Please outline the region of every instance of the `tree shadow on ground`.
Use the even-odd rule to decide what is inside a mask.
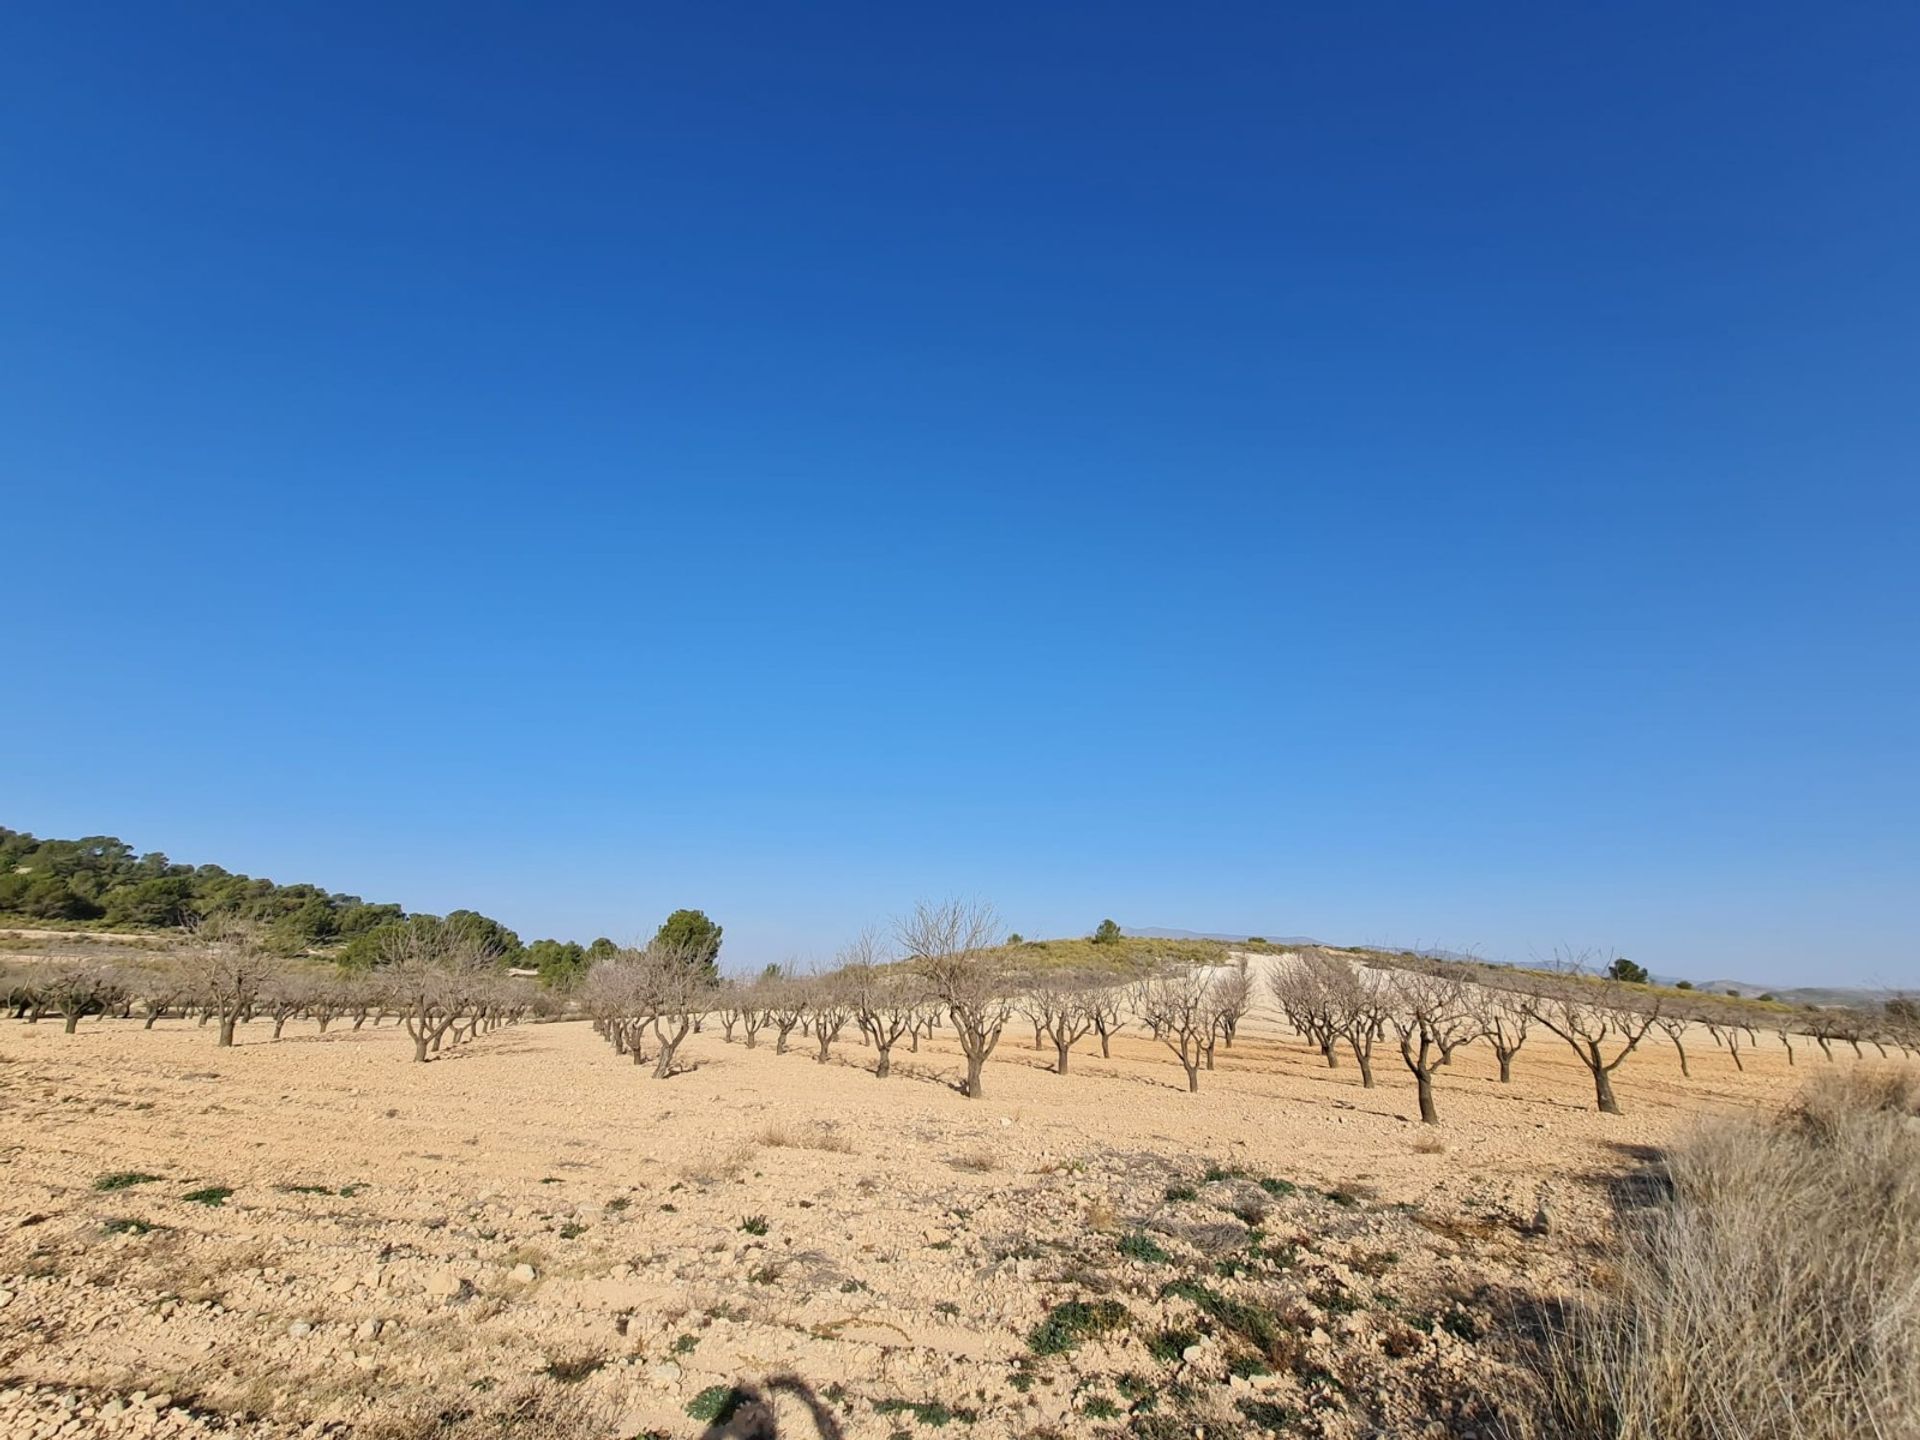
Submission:
[[[844,1440],[844,1432],[829,1406],[817,1396],[809,1384],[794,1374],[770,1375],[760,1386],[748,1382],[734,1387],[711,1425],[701,1435],[701,1440],[806,1440]],[[805,1408],[811,1426],[780,1428],[773,1397],[786,1394]]]

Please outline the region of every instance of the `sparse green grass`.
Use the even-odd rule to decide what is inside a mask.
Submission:
[[[755,1214],[743,1218],[738,1228],[746,1233],[755,1236],[765,1236],[769,1230],[769,1222],[767,1216],[763,1214]]]
[[[1083,1413],[1091,1419],[1104,1420],[1117,1418],[1121,1412],[1118,1407],[1109,1397],[1097,1395],[1088,1398],[1083,1405]]]
[[[583,1224],[569,1221],[561,1226],[558,1233],[561,1239],[573,1239],[585,1233],[588,1227]]]
[[[1068,1354],[1084,1342],[1124,1327],[1131,1323],[1131,1314],[1123,1304],[1110,1300],[1088,1302],[1075,1300],[1056,1305],[1043,1320],[1030,1331],[1027,1340],[1029,1351],[1038,1356]]]
[[[1185,1349],[1199,1342],[1201,1338],[1197,1331],[1181,1327],[1165,1327],[1149,1337],[1147,1343],[1148,1352],[1157,1360],[1164,1364],[1171,1364],[1182,1360]]]
[[[951,1408],[939,1401],[913,1402],[897,1398],[872,1402],[875,1412],[883,1415],[898,1414],[911,1414],[918,1423],[933,1428],[942,1428],[957,1419],[969,1425],[977,1419],[976,1411]]]
[[[1196,1280],[1183,1278],[1170,1283],[1161,1290],[1161,1298],[1178,1297],[1186,1300],[1227,1331],[1248,1343],[1268,1361],[1279,1363],[1289,1360],[1299,1347],[1290,1327],[1275,1311],[1256,1303],[1233,1299]]]
[[[181,1198],[185,1201],[212,1207],[221,1207],[234,1192],[231,1187],[219,1186],[210,1186],[184,1194]]]
[[[677,1337],[670,1348],[671,1353],[677,1356],[690,1354],[695,1350],[699,1343],[698,1337],[688,1334],[683,1334]]]
[[[684,1407],[688,1416],[698,1421],[714,1424],[725,1424],[747,1398],[741,1391],[729,1385],[717,1384],[703,1389]]]
[[[124,1171],[101,1175],[93,1182],[93,1188],[97,1191],[111,1192],[158,1181],[165,1177],[144,1172]]]
[[[1257,1183],[1262,1190],[1271,1195],[1278,1197],[1290,1196],[1296,1193],[1298,1188],[1293,1182],[1284,1179],[1268,1177],[1260,1179]]]
[[[1299,1417],[1298,1412],[1287,1406],[1275,1402],[1243,1398],[1237,1402],[1237,1407],[1249,1423],[1264,1430],[1275,1431],[1286,1431],[1291,1429]]]
[[[107,1220],[102,1227],[110,1234],[132,1234],[136,1235],[149,1233],[156,1228],[152,1223],[129,1217],[120,1217]]]
[[[1197,1198],[1197,1190],[1192,1186],[1185,1184],[1176,1184],[1167,1186],[1164,1192],[1164,1199],[1170,1203],[1175,1203],[1191,1201]]]
[[[1155,1264],[1165,1263],[1171,1258],[1168,1252],[1144,1232],[1135,1231],[1123,1236],[1117,1245],[1120,1253],[1132,1259]]]

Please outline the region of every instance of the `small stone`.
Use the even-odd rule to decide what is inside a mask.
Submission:
[[[356,1286],[357,1282],[352,1276],[341,1276],[331,1283],[331,1292],[337,1295],[346,1295],[351,1293]]]
[[[99,1412],[100,1416],[105,1419],[115,1419],[126,1410],[126,1403],[118,1398],[114,1398],[102,1406]]]
[[[363,1341],[371,1341],[378,1337],[382,1328],[382,1322],[376,1318],[369,1318],[361,1323],[356,1329],[355,1334],[356,1338]]]
[[[510,1273],[513,1280],[523,1284],[530,1283],[537,1277],[534,1267],[530,1264],[523,1262],[514,1266]]]
[[[1202,1342],[1187,1346],[1182,1352],[1182,1359],[1188,1363],[1195,1363],[1205,1357],[1206,1349]]]
[[[465,1281],[458,1273],[450,1268],[442,1268],[429,1277],[425,1283],[425,1288],[428,1294],[443,1297],[451,1297],[460,1294]]]
[[[14,1294],[11,1290],[0,1289],[0,1308],[7,1306],[14,1298]]]
[[[1547,1207],[1544,1201],[1538,1205],[1532,1221],[1532,1230],[1539,1235],[1547,1235],[1550,1231],[1551,1218]]]
[[[648,1372],[648,1380],[657,1385],[672,1385],[679,1381],[682,1374],[681,1367],[675,1362],[670,1360],[653,1365]]]
[[[304,1320],[295,1320],[289,1324],[287,1332],[290,1337],[301,1338],[311,1333],[313,1328],[312,1324]]]

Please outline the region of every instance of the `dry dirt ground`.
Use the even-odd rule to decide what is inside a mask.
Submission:
[[[190,1021],[0,1024],[0,1435],[398,1435],[912,1437],[1250,1434],[1495,1436],[1506,1332],[1594,1264],[1613,1189],[1656,1147],[1720,1109],[1781,1102],[1824,1059],[1808,1048],[1793,1072],[1776,1041],[1747,1054],[1744,1075],[1701,1034],[1687,1082],[1657,1031],[1617,1075],[1625,1117],[1597,1115],[1585,1075],[1560,1040],[1536,1033],[1503,1087],[1483,1046],[1461,1052],[1440,1080],[1441,1129],[1415,1124],[1410,1078],[1385,1048],[1370,1092],[1349,1063],[1332,1072],[1261,1009],[1192,1096],[1171,1054],[1132,1030],[1105,1061],[1089,1041],[1061,1077],[1016,1020],[988,1069],[985,1100],[955,1094],[956,1056],[940,1038],[878,1082],[857,1039],[842,1041],[831,1062],[722,1042],[716,1025],[687,1042],[688,1072],[659,1083],[577,1022],[511,1026],[419,1066],[398,1030],[247,1025],[232,1051]]]

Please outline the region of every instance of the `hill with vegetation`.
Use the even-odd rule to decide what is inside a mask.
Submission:
[[[443,917],[408,911],[396,903],[373,902],[308,883],[286,884],[232,872],[216,864],[185,865],[158,851],[142,853],[115,836],[90,836],[77,839],[46,839],[0,826],[0,924],[142,931],[176,930],[197,919],[226,915],[258,925],[266,948],[283,955],[320,955],[353,969],[371,969],[388,938],[405,926],[449,924],[480,937],[505,965],[538,969],[546,980],[561,982],[583,971],[593,955],[613,950],[613,942],[603,938],[588,946],[550,938],[525,942],[509,927],[474,910],[458,909]]]

